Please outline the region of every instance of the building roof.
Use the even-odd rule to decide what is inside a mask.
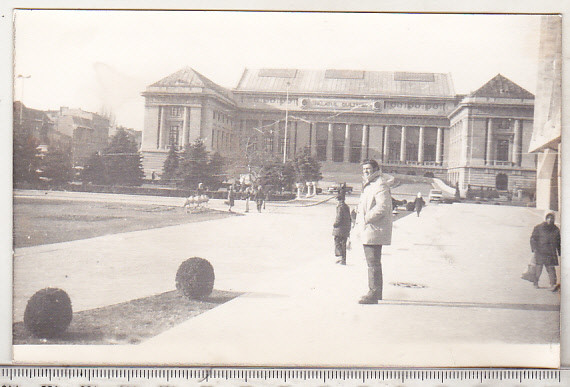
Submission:
[[[534,95],[500,74],[497,75],[477,90],[471,93],[468,97],[500,98],[523,99],[534,99]]]
[[[396,95],[426,97],[454,97],[455,93],[450,74],[436,73],[395,72],[383,71],[343,70],[330,69],[324,70],[274,69],[246,69],[245,69],[235,91],[276,92],[285,92],[288,88],[290,93],[350,94],[363,95]]]
[[[232,97],[231,92],[223,87],[218,85],[206,77],[190,67],[186,67],[170,75],[147,87],[147,91],[156,91],[152,89],[160,88],[161,89],[166,88],[172,91],[189,92],[192,87],[206,88],[221,94],[226,97],[231,99]]]

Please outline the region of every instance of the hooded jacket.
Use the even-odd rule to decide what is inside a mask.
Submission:
[[[361,240],[364,245],[390,245],[392,233],[392,202],[390,190],[383,177],[381,172],[377,171],[371,175],[364,183],[362,192],[358,208],[356,223],[359,228]]]

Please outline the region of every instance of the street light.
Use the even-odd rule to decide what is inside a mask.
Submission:
[[[285,164],[287,160],[287,147],[288,127],[288,99],[290,82],[287,82],[286,86],[286,96],[285,117],[285,127],[284,140],[283,163]]]
[[[31,78],[31,75],[25,76],[24,76],[20,74],[16,77],[23,80],[22,81],[21,99],[20,104],[20,118],[19,122],[21,126],[22,124],[23,109],[24,91],[24,83],[25,79],[27,79]]]

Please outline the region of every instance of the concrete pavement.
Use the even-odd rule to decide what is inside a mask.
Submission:
[[[117,303],[174,289],[174,277],[178,265],[189,256],[200,256],[212,261],[216,274],[215,289],[237,291],[245,294],[136,346],[15,346],[15,359],[29,362],[50,360],[57,363],[102,363],[266,365],[403,366],[557,366],[559,345],[559,294],[536,288],[519,278],[530,258],[529,237],[533,226],[542,220],[542,213],[528,208],[466,204],[428,205],[419,218],[412,214],[395,222],[392,246],[383,248],[384,300],[378,305],[358,305],[357,300],[366,290],[366,268],[361,248],[355,240],[345,268],[334,264],[331,224],[334,217],[333,201],[316,206],[302,207],[292,204],[267,205],[266,212],[217,220],[107,236],[78,241],[18,249],[15,256],[14,307],[15,321],[20,321],[27,298],[44,286],[59,286],[69,293],[76,311]],[[547,286],[547,275],[543,273],[540,286]],[[355,204],[357,197],[349,197],[349,204]],[[222,201],[210,204],[224,208]]]

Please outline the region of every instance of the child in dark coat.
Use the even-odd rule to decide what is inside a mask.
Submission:
[[[333,228],[333,232],[335,247],[335,256],[340,258],[335,262],[346,266],[346,259],[347,241],[350,234],[352,220],[350,210],[348,206],[345,202],[345,197],[343,193],[339,193],[337,197],[338,203],[336,210],[336,216]]]

